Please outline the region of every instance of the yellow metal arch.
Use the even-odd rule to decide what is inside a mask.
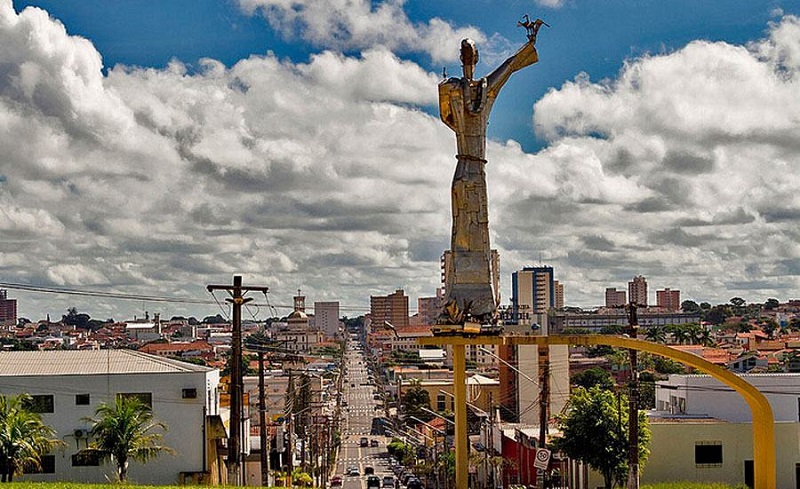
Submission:
[[[425,345],[452,345],[457,358],[454,367],[454,381],[465,382],[463,354],[465,345],[497,344],[502,345],[604,345],[639,350],[670,358],[709,374],[732,388],[742,396],[748,404],[752,412],[754,473],[754,489],[774,489],[776,485],[776,467],[774,421],[772,409],[766,397],[753,386],[738,376],[698,356],[657,343],[624,337],[605,335],[556,335],[554,336],[487,336],[471,338],[457,337],[429,337],[420,339],[419,343]],[[465,411],[461,417],[466,418],[466,403],[456,402],[456,422],[460,421],[459,410]],[[466,469],[466,454],[464,454],[464,469]],[[459,451],[457,446],[456,454],[458,460]],[[460,472],[457,466],[457,477]]]

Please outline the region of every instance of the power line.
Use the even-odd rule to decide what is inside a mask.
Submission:
[[[91,290],[85,290],[63,287],[43,286],[6,282],[0,282],[0,288],[43,294],[52,294],[74,296],[93,297],[120,300],[184,304],[209,305],[213,306],[219,302],[205,299],[199,299],[163,296],[158,296]],[[265,303],[251,302],[253,306],[263,306],[276,313],[276,309],[294,309],[294,304],[271,304],[268,297]],[[368,312],[371,308],[363,306],[340,305],[338,310],[343,311]]]

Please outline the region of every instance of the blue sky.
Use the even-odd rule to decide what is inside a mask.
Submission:
[[[490,120],[488,158],[492,242],[501,252],[502,296],[509,297],[510,271],[541,261],[551,265],[565,286],[568,305],[600,305],[605,287],[624,287],[632,275],[646,275],[653,289],[681,289],[684,298],[721,302],[738,295],[754,301],[797,297],[800,284],[800,203],[795,195],[800,167],[798,104],[800,6],[795,2],[757,1],[391,1],[295,0],[287,11],[278,0],[64,1],[0,1],[0,147],[6,155],[0,159],[0,277],[4,282],[202,298],[204,283],[228,281],[234,272],[272,287],[277,304],[288,304],[295,289],[303,288],[309,300],[335,300],[363,313],[370,294],[385,294],[403,286],[413,298],[432,295],[439,279],[438,256],[448,246],[453,137],[438,120],[435,88],[444,66],[452,77],[460,72],[456,53],[461,36],[475,37],[481,54],[478,75],[488,72],[525,41],[517,22],[525,12],[552,25],[538,34],[539,63],[515,74],[498,98]],[[19,293],[23,315],[61,314],[75,299]],[[130,316],[147,305],[112,302],[91,305],[96,316]]]
[[[629,58],[672,51],[698,39],[741,44],[761,36],[778,11],[797,14],[800,8],[796,2],[768,2],[741,0],[698,1],[694,0],[670,1],[649,0],[558,2],[557,6],[539,5],[531,1],[474,0],[469,2],[416,0],[402,3],[411,22],[424,22],[433,17],[442,18],[456,26],[475,26],[488,35],[497,33],[513,43],[524,40],[522,29],[515,24],[524,13],[542,18],[556,28],[543,31],[539,41],[542,63],[534,69],[518,74],[498,101],[496,112],[504,115],[493,117],[490,135],[498,139],[514,138],[527,150],[537,150],[543,144],[535,139],[530,120],[530,105],[551,87],[555,87],[584,71],[594,80],[612,77],[618,73],[624,61]],[[296,62],[305,62],[312,53],[319,52],[324,46],[287,39],[277,33],[258,15],[247,15],[234,0],[111,1],[18,1],[13,2],[18,10],[30,5],[43,8],[66,25],[69,32],[90,39],[101,54],[106,68],[119,64],[164,68],[171,59],[178,59],[192,67],[202,58],[212,58],[230,66],[251,55],[264,55],[268,50]],[[443,66],[422,53],[401,53],[431,71],[440,73]],[[460,72],[459,63],[450,61],[446,66],[450,74]],[[350,55],[358,51],[344,50]]]

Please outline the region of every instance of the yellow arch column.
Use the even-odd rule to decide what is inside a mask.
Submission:
[[[605,345],[644,351],[673,359],[709,374],[732,388],[743,397],[751,409],[753,426],[754,489],[774,489],[776,485],[776,468],[774,422],[773,412],[767,398],[753,386],[738,376],[695,355],[671,348],[665,345],[624,337],[604,335],[560,335],[556,336],[487,336],[471,338],[459,337],[435,337],[419,338],[418,345],[451,345],[458,348],[460,355],[454,366],[454,390],[458,393],[459,388],[465,389],[465,369],[463,357],[464,346],[492,344],[503,345]],[[466,403],[462,403],[455,400],[456,433],[464,433],[463,438],[456,435],[456,489],[467,489]]]

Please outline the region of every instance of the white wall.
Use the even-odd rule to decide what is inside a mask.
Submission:
[[[659,409],[661,403],[670,403],[670,396],[685,400],[686,414],[695,415],[706,415],[732,422],[752,422],[752,416],[749,406],[740,395],[731,388],[709,375],[670,375],[668,382],[657,382],[656,395],[656,408]],[[747,374],[739,376],[760,390],[767,398],[772,408],[775,421],[795,422],[800,421],[800,374],[785,374]],[[661,384],[666,384],[676,388],[672,389],[657,386]],[[664,408],[665,413],[670,411]]]
[[[41,481],[69,481],[103,483],[115,479],[115,464],[106,463],[98,467],[72,467],[71,456],[86,446],[87,440],[74,437],[74,429],[91,427],[81,418],[93,416],[100,402],[113,402],[117,393],[152,393],[154,417],[169,427],[163,439],[163,444],[175,450],[177,455],[164,454],[144,465],[131,461],[128,475],[132,482],[144,484],[177,484],[179,472],[199,472],[203,470],[204,430],[204,408],[211,414],[217,414],[216,390],[219,382],[219,371],[203,372],[110,375],[75,375],[16,377],[0,376],[0,394],[13,395],[23,392],[33,395],[54,395],[54,412],[42,414],[43,421],[57,430],[57,436],[67,444],[56,451],[55,474],[31,474],[22,476],[18,480]],[[197,399],[182,399],[182,391],[185,387],[197,389]],[[76,394],[90,394],[90,405],[76,405]]]

